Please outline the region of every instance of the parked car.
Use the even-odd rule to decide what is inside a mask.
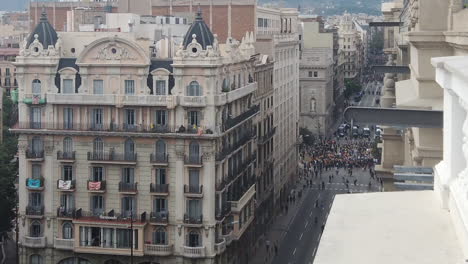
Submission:
[[[366,128],[363,128],[363,136],[367,138],[369,138],[371,133],[370,129],[368,127],[364,127]]]

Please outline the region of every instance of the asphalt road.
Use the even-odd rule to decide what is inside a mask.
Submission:
[[[358,106],[376,107],[381,106],[376,104],[375,100],[376,98],[380,98],[383,92],[381,89],[382,84],[380,82],[374,83],[375,82],[371,82],[366,84],[364,88],[363,87],[364,94],[360,102],[356,103],[357,107]],[[375,94],[378,91],[382,92],[380,96]],[[371,93],[371,94],[367,94],[368,91],[372,92]],[[372,93],[373,91],[375,95],[372,95]]]
[[[278,256],[275,257],[273,264],[306,264],[313,263],[314,259],[320,240],[322,232],[322,225],[325,225],[329,213],[336,194],[349,193],[343,180],[343,176],[350,181],[349,187],[350,192],[355,193],[357,192],[380,191],[380,186],[376,180],[371,180],[368,170],[364,171],[361,169],[354,169],[352,177],[345,176],[346,172],[343,169],[339,171],[339,177],[335,176],[331,183],[328,183],[329,175],[334,174],[335,170],[324,172],[321,178],[315,178],[313,188],[305,187],[309,190],[305,193],[306,197],[299,211],[289,227],[288,231],[282,241],[278,251]],[[325,190],[319,190],[319,185],[322,181],[326,182]],[[320,205],[316,208],[314,203],[318,200]],[[370,180],[372,183],[371,189],[367,186]],[[357,186],[353,184],[354,179],[358,180]],[[315,217],[319,219],[315,224]]]

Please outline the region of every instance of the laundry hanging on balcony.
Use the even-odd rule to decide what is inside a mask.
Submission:
[[[71,183],[73,183],[69,180],[65,181],[63,180],[59,180],[58,187],[59,189],[63,190],[67,190],[71,189]]]
[[[101,182],[89,182],[88,185],[88,189],[91,190],[100,190],[101,188]]]
[[[27,186],[30,188],[39,188],[41,187],[41,183],[40,179],[28,179]]]

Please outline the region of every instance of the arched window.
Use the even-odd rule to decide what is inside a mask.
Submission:
[[[200,152],[200,147],[198,143],[196,142],[191,142],[189,146],[189,157],[190,161],[197,161],[199,160]]]
[[[42,235],[42,231],[41,224],[39,221],[34,221],[31,223],[30,230],[30,236],[33,237],[40,237]]]
[[[202,242],[201,240],[201,236],[199,232],[195,230],[192,230],[188,233],[187,238],[187,246],[190,247],[197,247],[201,246]]]
[[[153,244],[160,245],[167,245],[168,241],[167,240],[167,234],[165,229],[161,227],[159,228],[157,228],[153,233]]]
[[[64,155],[67,155],[72,153],[73,151],[73,141],[71,137],[65,137],[63,141],[63,149]]]
[[[198,82],[196,81],[192,81],[189,85],[187,89],[187,96],[201,96],[202,94],[201,88]]]
[[[32,86],[32,94],[36,95],[40,95],[41,93],[41,81],[37,79],[35,79],[34,81],[33,79]]]
[[[155,149],[155,153],[158,158],[165,158],[166,154],[166,144],[163,140],[159,140],[156,142]]]
[[[43,260],[42,256],[40,255],[34,254],[30,256],[30,263],[33,264],[42,264],[44,263]]]
[[[72,239],[73,237],[73,227],[71,223],[67,222],[63,224],[62,229],[62,238],[65,239]]]
[[[93,142],[93,151],[94,155],[101,156],[103,155],[104,149],[104,144],[102,139],[100,138],[95,138]]]
[[[129,139],[126,139],[124,146],[124,152],[126,159],[132,159],[134,155],[135,151],[135,147],[134,142],[132,139],[128,138]]]
[[[92,264],[88,260],[76,257],[71,257],[69,258],[67,258],[62,260],[57,264]]]

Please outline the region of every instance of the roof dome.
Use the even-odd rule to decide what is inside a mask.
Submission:
[[[35,35],[37,35],[37,39],[42,45],[46,50],[49,45],[55,45],[58,39],[57,33],[50,23],[49,22],[47,18],[47,15],[44,8],[43,8],[41,16],[39,22],[34,30],[30,35],[27,42],[26,48],[30,48],[28,47],[33,43],[35,39]]]
[[[207,46],[212,46],[214,41],[214,37],[211,31],[204,21],[202,17],[201,9],[199,8],[196,15],[195,20],[192,24],[185,36],[184,39],[183,44],[184,48],[188,48],[186,47],[191,43],[193,38],[197,39],[196,40],[202,47],[205,50]]]

